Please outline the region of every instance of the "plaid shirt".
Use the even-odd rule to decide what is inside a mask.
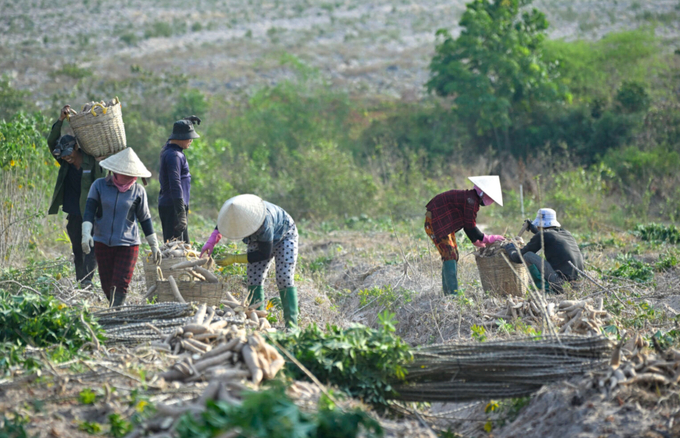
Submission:
[[[474,189],[472,190],[451,190],[440,194],[434,197],[426,206],[427,210],[431,212],[432,216],[432,228],[436,237],[440,238],[456,232],[464,228],[472,228],[476,227],[476,217],[480,207],[480,202],[479,197]]]

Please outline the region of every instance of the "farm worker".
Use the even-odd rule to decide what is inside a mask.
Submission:
[[[104,160],[99,164],[112,173],[105,178],[101,178],[94,182],[89,192],[82,227],[82,248],[85,253],[89,253],[94,245],[102,288],[112,307],[121,306],[124,302],[138,257],[140,241],[137,223],[138,220],[151,248],[151,257],[156,264],[160,264],[161,254],[148,207],[146,190],[141,186],[135,183],[138,177],[147,178],[152,176],[131,148],[126,148]]]
[[[520,254],[521,254],[536,285],[547,291],[551,289],[558,293],[562,293],[562,284],[566,281],[575,281],[579,275],[577,270],[571,267],[570,262],[580,270],[584,269],[583,256],[574,238],[570,232],[562,228],[556,217],[555,210],[548,208],[542,208],[538,210],[536,218],[532,221],[527,218],[526,222],[529,230],[534,234],[529,243],[519,250],[511,243],[504,246],[508,253],[511,260],[517,263],[521,263]],[[544,247],[545,260],[536,254]]]
[[[59,118],[53,125],[47,140],[48,146],[60,167],[48,214],[57,214],[60,206],[67,215],[67,232],[71,243],[77,280],[83,288],[91,287],[96,263],[95,254],[84,254],[80,245],[81,239],[82,216],[90,187],[97,178],[104,176],[104,171],[94,157],[81,150],[75,137],[71,135],[60,136],[64,119],[69,117],[70,105],[65,105],[61,110]]]
[[[462,229],[473,244],[478,247],[483,247],[498,240],[503,240],[504,236],[496,235],[486,235],[479,230],[476,225],[476,216],[481,206],[489,206],[495,202],[502,206],[503,202],[500,180],[497,175],[477,176],[467,178],[474,184],[473,190],[451,190],[435,196],[426,206],[425,231],[431,239],[439,252],[443,261],[442,274],[442,286],[445,294],[456,294],[458,289],[457,274],[457,263],[459,256],[455,233]]]
[[[202,249],[201,255],[206,254],[211,255],[216,244],[223,236],[230,240],[241,240],[249,246],[246,254],[230,254],[215,262],[222,267],[237,263],[247,263],[248,295],[251,303],[264,303],[265,297],[263,284],[272,259],[276,258],[276,280],[282,304],[286,326],[291,327],[297,326],[298,310],[297,289],[294,284],[294,275],[298,252],[298,234],[296,224],[289,214],[280,207],[251,194],[244,194],[232,198],[226,201],[219,212],[216,228]]]
[[[189,148],[195,138],[200,138],[194,128],[194,124],[200,124],[201,120],[196,115],[174,122],[172,133],[161,151],[160,158],[160,170],[159,174],[160,188],[158,203],[159,214],[163,230],[163,237],[164,241],[176,239],[189,243],[187,215],[189,210],[191,183],[191,176],[187,160],[184,151]]]

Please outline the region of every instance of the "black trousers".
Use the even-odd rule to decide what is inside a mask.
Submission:
[[[67,217],[67,231],[72,247],[77,281],[82,282],[86,280],[91,281],[97,266],[94,250],[92,249],[88,255],[83,253],[81,244],[82,238],[82,216],[70,214]]]
[[[173,206],[159,206],[159,215],[163,231],[163,242],[175,239],[181,240],[187,243],[190,243],[188,233],[188,223],[186,229],[181,233],[176,233],[174,230],[178,220]],[[185,208],[186,213],[188,216],[188,208],[186,205]]]

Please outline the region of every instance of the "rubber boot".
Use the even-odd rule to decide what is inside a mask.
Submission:
[[[118,307],[123,305],[125,301],[126,297],[127,294],[121,291],[114,290],[112,307]]]
[[[250,304],[254,304],[259,302],[263,303],[256,308],[259,310],[264,310],[265,298],[264,289],[263,291],[263,286],[248,286],[248,299]]]
[[[538,267],[532,264],[533,265],[528,265],[528,270],[536,286],[539,290],[543,290],[547,293],[551,293],[550,284],[544,280]]]
[[[446,295],[455,295],[458,293],[457,270],[457,260],[448,260],[443,262],[442,273],[442,283],[445,296]]]
[[[298,308],[297,287],[289,287],[280,290],[280,296],[282,304],[285,324],[287,328],[293,328],[297,327],[298,321]]]

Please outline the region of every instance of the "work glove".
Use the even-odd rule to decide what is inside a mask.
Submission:
[[[215,261],[218,266],[229,266],[233,264],[238,263],[242,264],[244,263],[248,263],[247,254],[229,254],[221,259]]]
[[[196,125],[200,125],[201,121],[202,120],[198,117],[194,115],[186,117],[184,119],[189,121]]]
[[[218,229],[215,229],[212,233],[205,245],[203,246],[201,252],[200,257],[201,259],[205,253],[210,257],[212,254],[217,243],[221,240],[222,236]]]
[[[533,234],[537,234],[538,232],[538,230],[536,226],[534,225],[532,220],[528,219],[526,219],[525,222],[527,225],[527,229],[533,233]]]
[[[157,237],[155,233],[146,236],[146,239],[151,249],[151,254],[153,261],[156,265],[161,265],[162,257],[158,242]]]
[[[81,243],[82,250],[84,254],[90,254],[91,249],[94,245],[92,234],[93,224],[87,220],[82,223],[81,234],[82,232]]]
[[[484,235],[484,239],[483,237],[482,243],[487,244],[491,244],[497,241],[500,241],[505,240],[505,237],[501,235]]]
[[[471,243],[478,248],[485,248],[486,245],[481,241],[483,240],[478,240]]]
[[[174,198],[172,200],[175,213],[177,221],[173,231],[175,235],[179,235],[183,233],[187,228],[187,213],[183,199],[179,198]]]

